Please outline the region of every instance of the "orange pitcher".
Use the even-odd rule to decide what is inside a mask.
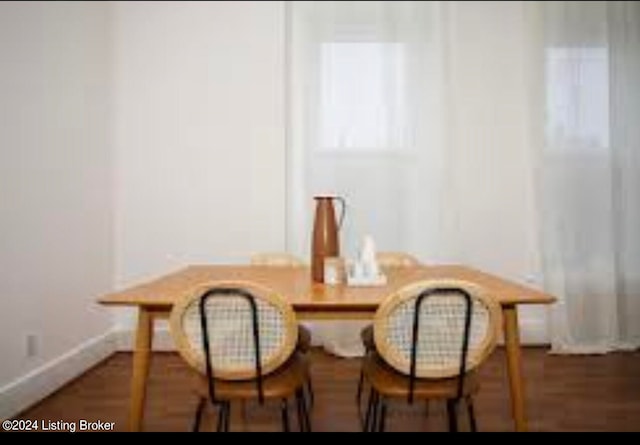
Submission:
[[[316,207],[312,241],[312,253],[311,264],[313,281],[321,283],[324,282],[324,261],[326,257],[336,257],[340,256],[339,236],[338,233],[342,225],[346,209],[345,201],[342,197],[334,196],[315,196]],[[340,218],[336,224],[335,212],[333,202],[334,200],[338,200],[341,205],[341,209]]]

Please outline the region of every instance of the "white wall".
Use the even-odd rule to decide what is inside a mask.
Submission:
[[[284,6],[282,2],[134,2],[115,4],[115,50],[116,248],[116,287],[121,287],[192,263],[243,262],[253,251],[285,249],[285,147],[284,88],[286,71],[284,49]],[[452,90],[448,151],[455,208],[461,209],[447,223],[451,244],[443,247],[443,256],[523,282],[541,284],[534,191],[530,154],[532,147],[528,118],[527,27],[524,2],[448,2],[450,83]],[[527,310],[525,315],[543,330],[543,310]],[[131,312],[122,312],[119,321],[123,327],[131,325]]]
[[[195,262],[243,262],[254,251],[285,249],[284,13],[282,2],[0,3],[0,8],[0,234],[0,279],[2,354],[0,394],[8,385],[110,328],[109,318],[93,303],[101,293]],[[533,182],[529,165],[531,144],[527,122],[527,53],[522,3],[450,3],[450,13],[456,17],[450,30],[455,107],[451,112],[451,160],[458,163],[455,197],[465,204],[449,225],[458,239],[450,254],[470,264],[522,281],[540,282]],[[40,352],[34,357],[25,357],[25,335],[36,333]],[[127,326],[130,318],[123,313],[118,322]],[[476,155],[464,162],[468,150]]]
[[[123,2],[115,4],[115,147],[117,159],[116,202],[116,285],[122,286],[193,263],[244,262],[252,252],[284,249],[285,182],[284,121],[284,19],[283,2]]]
[[[110,330],[111,318],[107,311],[97,306],[94,299],[111,288],[113,274],[111,137],[109,101],[109,16],[106,5],[101,3],[25,2],[0,2],[0,357],[0,419],[27,401],[19,383],[52,361]],[[35,334],[35,356],[27,357],[26,334]],[[63,383],[68,374],[57,372],[53,386]],[[52,388],[41,382],[40,395]]]

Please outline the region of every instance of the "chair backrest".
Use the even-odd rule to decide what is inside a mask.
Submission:
[[[463,374],[479,365],[495,347],[500,325],[500,306],[477,285],[457,280],[425,280],[408,285],[388,296],[381,304],[374,318],[374,339],[378,353],[390,366],[412,378],[447,378]]]
[[[305,265],[304,261],[296,256],[285,252],[271,252],[267,253],[260,253],[252,255],[249,262],[253,265],[286,267],[301,267]]]
[[[418,259],[407,253],[401,252],[382,252],[377,252],[376,257],[379,266],[386,267],[406,267],[417,266],[422,265]]]
[[[179,352],[190,365],[205,375],[226,380],[241,380],[259,378],[275,370],[289,359],[295,348],[298,333],[295,314],[289,303],[272,290],[255,283],[236,281],[218,281],[199,286],[174,306],[170,318],[170,330]],[[205,353],[206,348],[209,352],[208,359]]]

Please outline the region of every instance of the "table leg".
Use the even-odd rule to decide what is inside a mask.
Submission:
[[[525,410],[524,387],[521,358],[517,309],[515,305],[508,305],[502,307],[504,338],[506,349],[506,356],[510,389],[512,415],[515,422],[515,427],[516,431],[527,431],[527,423]]]
[[[135,343],[135,348],[133,352],[133,371],[131,383],[131,395],[129,425],[130,431],[141,431],[143,422],[144,409],[146,394],[146,385],[148,377],[151,353],[153,326],[153,317],[151,312],[143,307],[139,307],[139,311]]]

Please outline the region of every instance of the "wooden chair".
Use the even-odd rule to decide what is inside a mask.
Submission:
[[[262,405],[266,399],[280,401],[283,428],[286,432],[290,429],[288,412],[289,398],[296,398],[300,431],[309,431],[311,427],[303,393],[304,384],[308,377],[308,365],[306,357],[296,351],[298,331],[295,314],[289,304],[272,290],[254,283],[235,281],[219,281],[195,288],[192,294],[175,305],[170,317],[170,330],[180,354],[197,373],[196,390],[199,398],[193,426],[193,431],[198,431],[207,399],[215,406],[219,407],[217,430],[229,431],[231,402],[257,399]]]
[[[379,266],[383,268],[408,267],[418,266],[421,265],[420,261],[410,254],[403,252],[386,252],[377,252],[376,257]],[[360,335],[365,352],[365,356],[376,349],[375,348],[373,333],[373,326],[372,324],[362,329]],[[364,371],[361,369],[356,397],[358,405],[360,407],[362,393],[364,382]]]
[[[466,400],[471,430],[476,431],[476,424],[472,398],[479,388],[476,370],[495,348],[500,326],[500,309],[498,304],[479,287],[471,283],[451,280],[430,280],[415,283],[405,287],[386,298],[377,311],[374,320],[374,336],[376,351],[364,357],[364,373],[371,386],[367,411],[364,423],[365,431],[384,431],[387,411],[387,402],[391,399],[406,399],[410,404],[417,400],[443,399],[447,401],[447,411],[450,431],[457,431],[457,408],[460,400]]]
[[[419,260],[413,256],[407,253],[403,252],[379,252],[375,255],[379,266],[386,267],[406,267],[417,266],[421,264]]]
[[[284,252],[268,252],[264,253],[258,253],[251,256],[250,261],[251,265],[272,266],[295,267],[301,267],[305,266],[305,262],[297,256]]]
[[[252,255],[250,259],[250,264],[259,266],[276,267],[302,267],[306,266],[305,262],[300,258],[286,252],[263,252]],[[305,354],[310,351],[312,339],[311,333],[304,325],[298,325],[298,339],[297,348],[299,352]],[[314,405],[314,392],[310,373],[307,383],[307,390],[311,405]]]

